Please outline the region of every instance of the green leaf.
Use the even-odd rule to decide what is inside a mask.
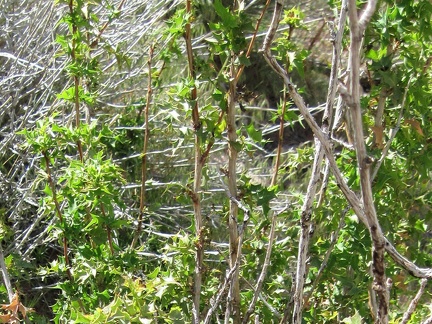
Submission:
[[[237,17],[233,14],[232,14],[228,8],[225,8],[220,0],[215,0],[214,5],[215,10],[217,14],[222,20],[222,22],[225,28],[230,29],[234,28],[238,26],[237,19]]]
[[[75,98],[75,87],[73,86],[63,91],[59,94],[57,94],[57,98],[62,99],[67,101],[71,101],[73,102]]]
[[[262,140],[262,132],[255,129],[254,125],[251,122],[246,128],[248,134],[253,141],[257,142],[261,142]]]
[[[150,279],[155,279],[158,275],[160,271],[160,268],[158,267],[156,267],[151,273],[146,276]]]
[[[249,59],[244,55],[239,55],[236,59],[236,64],[240,64],[245,66],[247,67],[251,65],[251,63]]]
[[[270,201],[276,197],[277,186],[269,188],[262,187],[262,189],[257,192],[258,197],[257,202],[258,206],[262,206],[264,215],[265,214],[266,216],[270,210]]]
[[[360,315],[358,311],[359,310],[356,310],[354,315],[350,317],[348,317],[343,319],[342,322],[348,324],[361,324],[363,323],[363,319]]]
[[[229,143],[237,152],[241,152],[243,145],[240,143],[236,141],[229,141]]]

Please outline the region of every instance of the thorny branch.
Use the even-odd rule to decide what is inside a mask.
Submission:
[[[200,308],[202,279],[204,252],[204,242],[202,210],[201,201],[201,193],[202,171],[205,164],[207,155],[213,145],[213,141],[209,141],[206,151],[203,153],[201,149],[202,141],[199,134],[202,125],[199,112],[197,96],[197,88],[195,85],[191,88],[190,95],[190,100],[192,107],[192,119],[194,134],[194,152],[195,156],[194,167],[194,177],[193,188],[190,194],[193,202],[195,230],[197,238],[195,258],[193,290],[193,307],[192,311],[193,317],[193,323],[198,324],[201,322]],[[186,0],[186,12],[190,15],[189,20],[185,27],[185,35],[186,49],[188,64],[188,75],[192,80],[196,80],[196,74],[194,58],[192,47],[191,22],[192,18],[192,1]]]
[[[235,198],[237,194],[236,173],[237,153],[235,145],[237,141],[235,109],[235,105],[237,94],[237,84],[244,68],[244,64],[237,68],[234,63],[236,56],[232,50],[230,55],[229,70],[230,80],[229,84],[226,116],[229,160],[228,161],[228,185],[230,196]],[[231,268],[241,257],[243,233],[238,232],[237,227],[238,205],[231,198],[229,218],[230,264]],[[237,324],[241,322],[240,305],[239,271],[238,267],[233,276],[227,300],[227,304],[225,316],[225,323],[229,322],[231,315],[233,315],[233,322]],[[264,14],[267,10],[270,0],[267,0],[260,16],[257,21],[253,35],[251,39],[247,50],[246,57],[249,57],[251,52]],[[233,9],[237,10],[238,5],[237,1],[234,1]]]
[[[271,1],[272,0],[267,0],[262,11],[260,16],[257,20],[256,26],[255,27],[254,32],[249,43],[249,45],[246,54],[246,58],[249,58],[253,49],[253,45],[254,45],[259,28],[262,20],[266,12]],[[243,63],[238,69],[236,73],[235,79],[237,83],[242,74],[244,70],[245,66]]]
[[[153,90],[152,87],[152,61],[154,53],[154,44],[149,49],[149,57],[147,62],[148,68],[147,92],[146,97],[146,102],[144,112],[144,135],[143,133],[144,141],[142,150],[141,163],[141,178],[140,199],[140,203],[138,221],[137,229],[134,236],[131,246],[134,247],[138,240],[142,230],[142,226],[146,203],[146,194],[147,168],[147,164],[148,144],[150,135],[149,120],[149,111],[151,104]]]

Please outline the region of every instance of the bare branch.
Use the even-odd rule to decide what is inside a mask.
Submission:
[[[190,194],[193,203],[195,226],[197,241],[195,245],[196,252],[195,259],[194,277],[193,300],[193,323],[197,324],[201,323],[200,307],[202,279],[204,252],[204,241],[203,224],[201,200],[201,195],[202,171],[206,161],[206,158],[214,142],[210,141],[207,146],[207,150],[203,153],[201,149],[202,141],[199,133],[202,126],[198,106],[197,88],[194,84],[190,92],[190,100],[192,104],[192,120],[194,133],[194,150],[195,154],[194,169],[194,180],[192,192]],[[190,15],[189,20],[185,27],[186,52],[187,52],[189,78],[196,80],[196,70],[192,45],[191,20],[192,22],[192,1],[186,0],[186,12]]]
[[[297,106],[314,133],[315,136],[319,139],[322,144],[332,172],[339,187],[345,196],[354,212],[364,225],[368,226],[365,215],[362,209],[360,201],[354,192],[349,188],[338,167],[334,158],[330,143],[319,127],[290,80],[287,74],[274,58],[271,54],[270,48],[272,39],[266,37],[262,50],[265,58],[271,67],[280,75],[287,86],[294,102]],[[420,278],[428,278],[432,277],[432,269],[418,267],[400,254],[388,240],[385,240],[385,248],[395,262],[411,273],[413,275]],[[277,28],[271,26],[267,35],[269,37],[275,37],[270,31]]]
[[[341,231],[345,224],[345,216],[346,214],[349,210],[349,208],[345,208],[341,213],[339,223],[337,228],[336,231],[331,234],[330,246],[327,250],[325,255],[321,263],[321,264],[311,288],[308,293],[305,297],[304,300],[304,304],[307,305],[313,293],[316,288],[323,273],[326,267],[331,254],[338,240],[340,231]]]
[[[281,319],[282,317],[282,316],[267,300],[262,294],[260,291],[257,295],[260,300],[272,313],[276,318]],[[257,291],[247,280],[243,278],[243,279],[250,288],[254,289],[255,293]],[[244,320],[243,321],[244,323],[248,323]]]
[[[411,302],[407,310],[404,314],[400,324],[407,324],[410,319],[419,301],[425,290],[428,280],[424,278],[420,281],[420,286],[418,291],[416,295],[412,301]]]
[[[6,288],[10,304],[12,302],[14,295],[10,279],[5,262],[3,251],[3,249],[0,242],[0,268],[2,272],[3,282]]]
[[[385,249],[396,262],[417,277],[428,277],[432,274],[432,269],[423,269],[419,268],[398,253],[391,243],[383,237],[381,230],[377,221],[370,190],[366,187],[363,196],[367,197],[362,204],[356,195],[347,185],[337,165],[331,150],[331,146],[326,136],[321,130],[307,108],[302,99],[291,82],[287,73],[278,63],[272,55],[270,50],[271,44],[276,32],[282,9],[283,1],[278,1],[275,6],[275,10],[272,21],[265,38],[262,49],[265,58],[268,63],[282,78],[294,102],[297,106],[319,141],[323,144],[323,148],[328,159],[330,168],[335,177],[337,184],[347,199],[349,203],[358,217],[365,225],[373,231],[374,245],[378,250],[375,249],[374,258],[379,265],[383,266],[383,249]],[[383,298],[381,305],[383,312],[388,304],[386,284],[384,275],[379,275],[378,285],[375,286]],[[363,168],[371,162],[367,157],[364,150],[361,155],[365,159],[360,159],[363,173],[363,186],[370,185],[370,177],[364,172],[370,168]],[[364,209],[368,211],[368,214],[364,213],[363,206],[366,200],[367,205]],[[355,39],[361,40],[357,27],[357,34]],[[357,134],[357,137],[363,141],[362,135]],[[387,316],[382,312],[384,322]],[[354,2],[350,5],[356,10]],[[356,77],[357,73],[352,76]],[[353,91],[351,86],[350,92]],[[351,13],[352,17],[355,14]],[[356,52],[354,47],[353,52]],[[355,102],[355,97],[352,101]]]
[[[315,140],[316,151],[312,169],[312,172],[301,214],[301,230],[299,244],[299,248],[297,260],[297,267],[295,281],[294,303],[293,318],[292,323],[301,323],[302,319],[304,283],[307,275],[306,265],[307,261],[310,239],[313,233],[312,214],[312,209],[319,181],[322,161],[324,154],[324,150],[322,150],[322,144],[317,140]]]
[[[253,48],[261,22],[266,12],[271,1],[272,0],[267,0],[262,11],[260,16],[257,20],[257,21],[254,32],[249,43],[249,45],[246,54],[246,58],[249,58]],[[240,65],[236,73],[235,80],[236,84],[237,83],[241,76],[245,67],[243,63],[242,65]]]
[[[328,124],[331,129],[331,123],[333,119],[333,109],[336,92],[337,88],[339,68],[339,64],[341,56],[342,43],[342,39],[347,16],[347,0],[343,0],[341,6],[341,10],[337,29],[335,32],[333,25],[329,23],[329,26],[333,44],[333,48],[331,68],[328,91],[327,96],[326,107],[325,112],[323,117],[323,121]]]
[[[372,17],[375,12],[377,1],[378,0],[369,0],[367,3],[366,7],[361,15],[360,19],[358,23],[359,27],[359,32],[362,33],[363,33],[370,21]]]
[[[347,199],[357,216],[365,223],[365,217],[362,210],[360,200],[353,191],[349,188],[336,163],[328,136],[323,132],[306,106],[302,98],[298,93],[295,87],[290,80],[287,72],[283,69],[272,55],[270,47],[276,31],[282,9],[282,3],[277,2],[271,26],[270,26],[263,44],[262,51],[267,62],[282,78],[288,90],[291,97],[316,137],[321,142],[332,171],[341,190]]]
[[[373,287],[373,282],[368,283],[368,304],[371,316],[374,322],[376,321],[378,312],[378,308],[377,297]],[[370,277],[373,277],[372,265],[371,264],[368,268]]]
[[[392,244],[385,238],[385,247],[386,251],[399,266],[406,270],[412,275],[418,278],[423,278],[432,279],[432,268],[420,268],[412,262],[400,254]]]
[[[148,144],[150,135],[149,122],[149,110],[151,105],[152,93],[153,92],[152,85],[152,62],[154,51],[154,46],[150,46],[149,51],[149,57],[147,62],[148,68],[147,92],[146,97],[146,102],[144,116],[144,126],[143,124],[144,132],[144,141],[142,150],[141,163],[141,177],[140,200],[140,205],[137,229],[131,244],[132,249],[135,245],[141,233],[146,201],[146,197],[145,192],[146,192],[147,170],[147,164]]]
[[[336,108],[336,118],[334,118],[333,109],[336,92],[336,87],[338,82],[339,64],[341,55],[342,41],[344,29],[347,17],[347,0],[343,0],[341,4],[341,9],[337,29],[335,32],[333,24],[329,24],[331,34],[333,43],[332,66],[331,71],[326,106],[326,110],[329,113],[325,113],[322,120],[329,125],[330,133],[333,135],[334,128],[339,127],[338,120],[342,121],[344,113],[343,108],[344,103],[340,96]],[[330,167],[328,159],[326,157],[323,179],[317,205],[319,206],[323,203],[330,175]],[[334,137],[333,140],[337,141]]]
[[[240,264],[236,263],[235,266],[230,269],[226,276],[221,288],[219,290],[215,297],[214,301],[211,301],[211,306],[206,315],[204,322],[204,324],[209,324],[213,315],[213,314],[219,305],[221,301],[223,295],[228,285],[231,281],[233,275],[239,265]]]
[[[350,55],[349,62],[350,80],[348,92],[349,96],[352,101],[348,103],[350,120],[352,121],[352,129],[354,133],[354,141],[360,178],[361,196],[368,227],[372,241],[372,247],[373,255],[372,260],[374,279],[374,287],[379,298],[378,305],[378,314],[377,321],[380,323],[388,323],[389,296],[386,287],[385,264],[384,254],[385,250],[385,240],[377,217],[374,203],[371,183],[370,170],[372,160],[367,154],[363,131],[363,124],[360,103],[360,77],[359,73],[360,69],[360,48],[362,40],[362,33],[375,8],[374,1],[369,1],[366,12],[362,15],[363,19],[359,28],[357,8],[355,0],[348,0],[348,10],[350,30]]]

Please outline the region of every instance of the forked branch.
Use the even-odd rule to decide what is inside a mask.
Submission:
[[[362,202],[357,196],[348,186],[341,172],[336,163],[328,136],[322,131],[307,108],[302,98],[298,93],[288,74],[280,65],[273,56],[271,52],[271,45],[277,30],[283,6],[283,0],[278,0],[275,7],[272,21],[263,44],[262,50],[265,58],[268,63],[282,78],[294,102],[298,108],[316,137],[321,142],[331,170],[334,175],[338,185],[356,214],[361,221],[371,230],[371,235],[374,242],[375,277],[376,289],[381,299],[380,304],[380,318],[382,322],[386,322],[387,318],[386,309],[388,310],[387,286],[385,280],[385,276],[382,271],[384,264],[383,254],[384,248],[396,262],[415,276],[431,278],[432,269],[425,269],[419,268],[398,253],[391,243],[383,236],[377,220],[370,191],[366,184],[370,185],[370,176],[365,175],[367,170],[369,172],[368,164],[370,163],[365,151],[362,147],[356,148],[362,150],[359,159],[359,165],[363,173],[362,183],[364,188],[362,192]],[[371,14],[370,10],[375,8],[374,3],[370,3],[361,18],[361,24],[360,28],[354,21],[353,27],[354,31],[352,36],[354,43],[361,39],[360,31],[364,28],[364,24],[370,19]],[[358,145],[362,146],[363,137],[357,129],[357,141]],[[351,103],[355,101],[352,97],[352,86],[355,82],[351,82],[349,97]],[[358,44],[350,50],[357,51]],[[351,62],[351,66],[358,66],[356,62]],[[350,5],[357,11],[353,1]],[[354,73],[351,77],[357,77]],[[350,16],[354,17],[352,11]]]

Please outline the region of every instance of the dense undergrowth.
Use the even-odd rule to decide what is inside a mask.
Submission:
[[[363,35],[360,81],[365,91],[360,99],[363,137],[355,140],[349,98],[326,90],[331,81],[350,88],[346,68],[349,61],[350,27],[342,25],[345,1],[314,2],[285,8],[271,53],[296,86],[330,143],[335,164],[352,193],[365,199],[357,143],[364,141],[372,166],[370,173],[374,207],[384,235],[397,251],[422,269],[413,272],[413,264],[402,265],[390,250],[385,258],[389,317],[380,317],[382,298],[378,291],[373,237],[325,157],[317,165],[319,146],[308,119],[292,95],[292,91],[265,60],[264,35],[268,41],[274,3],[214,1],[124,1],[60,0],[52,2],[36,1],[0,3],[6,15],[0,21],[10,29],[0,33],[1,57],[1,130],[0,233],[2,240],[0,259],[5,269],[0,293],[4,307],[1,322],[64,323],[185,323],[296,322],[298,307],[304,323],[359,323],[364,322],[419,323],[430,316],[431,299],[427,281],[431,275],[431,121],[430,82],[432,5],[428,2],[381,2]],[[422,296],[414,312],[406,311],[417,292]],[[34,26],[14,15],[17,10],[32,16]],[[306,249],[307,260],[300,257],[301,250]],[[32,37],[22,33],[29,26]],[[309,243],[301,243],[305,232]]]

